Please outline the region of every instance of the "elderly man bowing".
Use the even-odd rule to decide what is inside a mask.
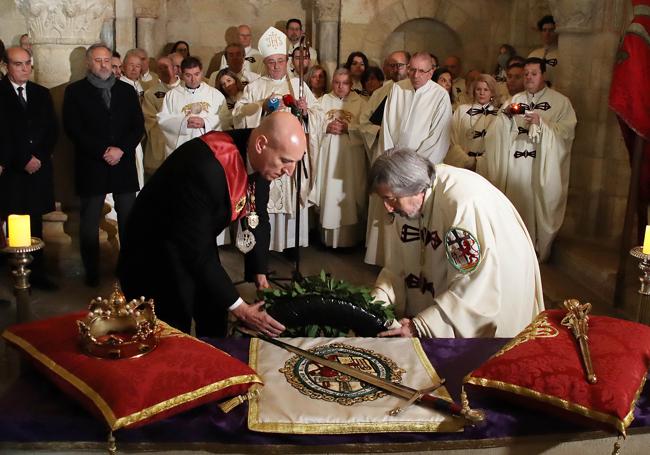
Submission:
[[[381,336],[460,337],[514,337],[544,308],[539,269],[532,243],[523,222],[507,198],[482,177],[470,171],[443,165],[435,165],[412,151],[387,151],[376,160],[369,173],[370,188],[382,199],[388,212],[400,215],[394,224],[391,256],[376,281],[375,298],[396,304],[398,314],[407,317],[400,320],[401,327],[382,332]]]
[[[236,243],[245,254],[245,278],[257,284],[258,289],[268,287],[266,276],[270,226],[267,211],[270,181],[284,175],[292,174],[306,147],[306,139],[299,121],[288,113],[276,113],[266,118],[255,130],[212,131],[183,145],[164,162],[139,194],[126,227],[119,259],[118,274],[125,293],[130,298],[143,295],[155,299],[157,315],[172,326],[189,333],[193,318],[197,336],[223,336],[226,331],[227,310],[247,325],[268,335],[279,335],[285,328],[261,309],[261,302],[249,306],[242,300],[220,262],[214,237],[234,220],[242,220],[247,227]]]

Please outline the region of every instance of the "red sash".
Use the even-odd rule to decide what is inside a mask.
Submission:
[[[231,205],[231,222],[240,218],[245,214],[243,209],[246,205],[246,201],[248,182],[248,176],[246,167],[239,151],[230,135],[222,132],[212,131],[200,137],[211,149],[215,157],[223,167],[226,179]]]

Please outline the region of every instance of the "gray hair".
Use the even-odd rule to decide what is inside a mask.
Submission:
[[[370,169],[369,174],[369,187],[371,192],[376,192],[379,185],[386,185],[394,195],[398,197],[411,196],[424,191],[431,186],[435,176],[435,169],[432,163],[415,152],[409,150],[391,149],[379,156]]]
[[[351,78],[351,74],[349,70],[347,68],[341,67],[335,70],[332,76],[332,80],[335,76],[340,75],[346,75]]]
[[[87,60],[91,60],[92,56],[92,52],[96,49],[102,48],[105,49],[112,55],[113,51],[106,44],[102,42],[97,42],[99,43],[95,43],[88,47],[85,54]]]

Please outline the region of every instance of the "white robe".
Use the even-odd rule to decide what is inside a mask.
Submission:
[[[223,95],[219,91],[202,81],[197,89],[187,89],[183,83],[168,92],[165,96],[161,112],[158,115],[159,126],[166,139],[166,157],[170,155],[175,149],[189,140],[200,136],[212,130],[221,131],[221,117],[227,116],[228,109]],[[197,116],[204,119],[205,124],[204,128],[188,128],[187,124],[189,116]]]
[[[294,44],[287,40],[287,44],[288,50],[287,48],[288,62],[288,70],[292,72],[295,70],[292,60],[292,56],[294,49],[298,47],[299,43]],[[318,57],[318,53],[313,47],[309,47],[309,53],[311,65],[319,65]]]
[[[386,103],[382,127],[383,150],[394,148],[407,149],[416,152],[435,164],[442,162],[449,148],[449,133],[452,115],[451,106],[448,94],[441,86],[429,80],[416,91],[413,87],[410,80],[407,79],[393,84],[390,94]]]
[[[140,190],[144,184],[144,154],[141,142],[136,147],[135,152],[135,156],[137,175]],[[143,87],[139,80],[133,81],[123,75],[120,79],[120,81],[124,82],[131,86],[135,91],[141,104],[142,104],[144,92]],[[113,214],[115,214],[115,220],[117,215],[113,207],[111,211],[106,218],[113,219]],[[111,199],[105,201],[114,207],[114,205],[111,194]]]
[[[485,149],[484,139],[488,129],[492,126],[498,110],[489,103],[484,106],[477,104],[464,104],[459,106],[453,114],[450,139],[450,147],[444,161],[446,164],[479,172],[484,166],[477,164],[482,160]],[[485,111],[479,114],[479,110]]]
[[[319,219],[321,227],[321,237],[325,245],[335,248],[355,246],[360,240],[366,214],[367,193],[366,184],[367,166],[365,150],[358,128],[360,114],[365,105],[365,100],[353,91],[344,100],[331,93],[324,95],[318,102],[323,113],[322,122],[313,133],[319,148],[316,179],[312,193],[313,202],[319,207]],[[348,124],[348,132],[340,135],[326,133],[327,125],[336,119],[342,120]]]
[[[558,50],[556,46],[551,47],[543,47],[533,50],[528,56],[529,58],[534,57],[540,58],[546,61],[546,70],[544,74],[544,80],[550,82],[554,88],[555,78],[555,73],[557,72],[558,58]]]
[[[264,67],[263,62],[263,58],[258,49],[253,48],[250,46],[245,48],[245,55],[244,59],[243,70],[254,73],[260,74]],[[226,60],[225,51],[221,57],[220,68],[218,69],[223,69],[229,67]]]
[[[386,228],[389,224],[382,202],[375,194],[370,194],[368,204],[368,210],[366,232],[366,252],[364,260],[367,264],[384,265],[389,244],[387,243]],[[370,166],[383,150],[380,150],[380,136],[381,127],[370,122],[370,118],[384,100],[390,94],[394,82],[389,79],[382,86],[373,93],[360,115],[359,124],[359,130],[363,138],[369,165]]]
[[[527,126],[522,115],[515,115],[511,119],[501,112],[486,136],[486,151],[484,158],[487,178],[508,197],[519,212],[527,227],[541,262],[545,261],[549,256],[552,243],[563,222],[568,191],[571,146],[573,142],[576,123],[576,116],[568,98],[558,92],[548,88],[544,88],[533,96],[525,92],[519,93],[505,103],[504,107],[514,103],[534,104],[536,113],[540,115],[540,125]]]
[[[396,216],[391,260],[379,274],[373,293],[377,299],[395,304],[398,316],[412,317],[420,337],[514,337],[544,308],[540,273],[533,246],[521,219],[510,202],[481,176],[466,170],[437,164],[435,179],[431,189],[427,190],[421,216],[415,221]],[[462,265],[467,263],[476,265],[463,270]],[[467,239],[468,232],[477,243]]]
[[[189,89],[182,83],[165,94],[161,112],[157,115],[160,129],[164,135],[166,144],[165,159],[180,146],[190,140],[213,130],[222,131],[222,124],[228,116],[228,108],[224,97],[219,91],[202,81],[197,89]],[[204,128],[187,128],[187,121],[190,116],[197,116],[203,118],[205,123]],[[229,231],[226,227],[216,238],[217,246],[230,243]]]
[[[270,249],[276,251],[282,251],[287,248],[295,247],[295,208],[296,190],[295,179],[286,175],[271,182],[268,209],[271,226],[271,234]],[[262,106],[270,96],[274,94],[280,96],[291,93],[286,77],[275,81],[266,75],[245,86],[242,97],[236,104],[232,112],[235,128],[255,128],[260,124],[262,117]],[[303,174],[301,186],[300,234],[299,246],[308,246],[308,229],[307,198],[311,182],[305,179]],[[310,89],[303,83],[304,95],[309,106],[308,113],[310,131],[315,132],[315,126],[319,121],[320,109]],[[306,159],[309,175],[314,171],[317,160],[317,150],[310,146],[311,154]],[[299,87],[299,78],[292,78],[290,82],[294,98],[298,99]]]
[[[142,106],[145,124],[145,129],[147,137],[144,155],[144,169],[148,174],[152,174],[161,165],[165,158],[165,138],[159,127],[157,115],[162,109],[164,98],[166,93],[180,84],[178,77],[173,83],[169,85],[159,80],[155,85],[145,91]]]

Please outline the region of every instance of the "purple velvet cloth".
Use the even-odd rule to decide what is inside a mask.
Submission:
[[[141,428],[116,431],[115,436],[119,443],[140,442],[157,443],[256,444],[260,445],[285,444],[311,446],[364,443],[403,443],[469,440],[581,432],[586,429],[550,416],[501,402],[476,399],[470,396],[472,407],[484,409],[487,413],[487,423],[458,433],[396,433],[341,435],[291,435],[258,433],[248,430],[246,421],[247,405],[240,406],[228,414],[223,414],[216,404],[209,404]],[[0,398],[0,443],[19,443],[73,441],[106,441],[107,430],[105,426],[74,402],[59,392],[57,388],[34,371],[25,367],[20,377]],[[454,399],[459,400],[462,377],[479,366],[509,340],[502,339],[433,339],[422,341],[424,349],[440,376],[446,378],[448,389]],[[248,340],[242,339],[205,340],[245,362],[248,357]],[[650,386],[646,386],[638,402],[632,427],[650,427]]]

